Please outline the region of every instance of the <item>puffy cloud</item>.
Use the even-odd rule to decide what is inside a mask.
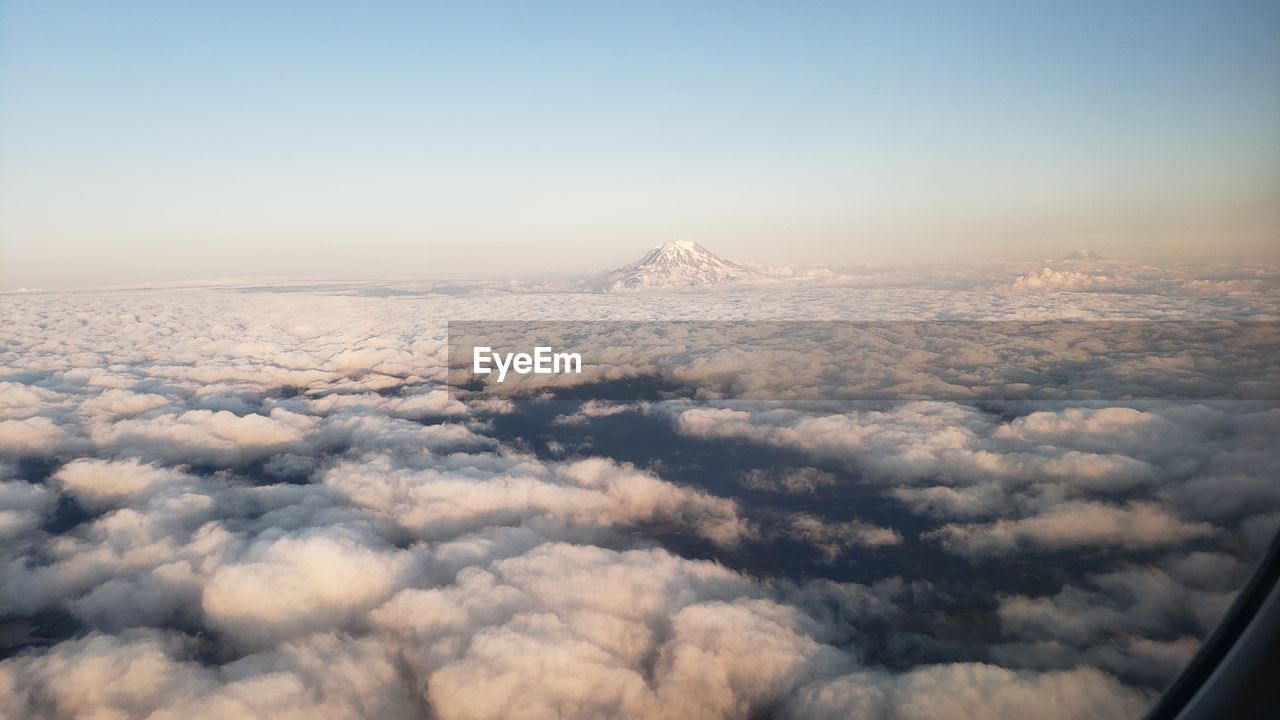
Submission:
[[[115,637],[96,634],[63,643],[44,654],[24,657],[0,665],[0,708],[11,717],[131,717],[224,719],[248,717],[309,718],[412,717],[421,712],[421,702],[403,684],[396,657],[377,642],[319,634],[299,643],[286,644],[272,652],[248,656],[214,669],[186,659],[195,649],[187,639],[147,630]]]
[[[1146,265],[1099,259],[1078,259],[1064,258],[1018,275],[1010,284],[1012,291],[1020,293],[1065,292],[1122,294],[1130,297],[1155,295],[1169,297],[1196,295],[1221,298],[1274,296],[1280,287],[1273,270],[1265,266],[1159,265]]]
[[[63,406],[69,399],[59,393],[39,387],[12,382],[0,382],[0,419],[9,420],[25,419],[51,408]]]
[[[1130,287],[1136,284],[1134,280],[1113,274],[1097,272],[1089,273],[1064,269],[1060,270],[1044,266],[1040,271],[1023,274],[1014,279],[1011,287],[1016,291],[1094,291]]]
[[[262,537],[242,549],[238,556],[215,569],[202,590],[201,605],[211,627],[230,633],[238,642],[254,646],[322,629],[347,628],[406,582],[405,576],[414,571],[414,555],[333,528],[324,532],[308,532],[300,536]]]
[[[142,463],[136,459],[113,461],[90,459],[79,459],[62,466],[51,477],[51,481],[87,508],[98,510],[116,506],[123,501],[135,500],[169,484],[185,482],[189,479],[178,471]]]
[[[633,410],[634,406],[630,404],[611,403],[595,400],[588,400],[579,407],[573,414],[563,415],[555,419],[554,423],[569,425],[580,425],[588,423],[592,418],[616,415]]]
[[[837,478],[832,474],[813,467],[803,467],[778,470],[754,469],[745,473],[741,481],[744,487],[755,490],[796,494],[811,494],[822,488],[837,484]]]
[[[896,545],[902,542],[902,534],[891,528],[879,527],[859,521],[828,522],[810,514],[796,513],[788,518],[787,528],[790,535],[814,545],[828,561],[833,560],[850,547],[874,547],[886,545]]]
[[[1002,661],[1040,669],[1063,668],[1085,663],[1158,689],[1169,685],[1199,646],[1199,639],[1216,625],[1245,579],[1244,568],[1232,558],[1218,553],[1195,553],[1172,562],[1168,568],[1131,567],[1092,576],[1080,585],[1069,584],[1054,595],[1045,597],[1011,596],[1002,598],[998,612],[1006,642],[994,647],[994,656]]]
[[[1007,553],[1033,548],[1053,550],[1083,547],[1116,546],[1131,549],[1141,549],[1173,545],[1212,535],[1215,529],[1207,523],[1184,521],[1156,503],[1136,502],[1120,507],[1091,502],[1065,502],[1040,515],[976,525],[948,525],[926,534],[925,538],[939,541],[946,549],[971,557]]]
[[[675,486],[647,473],[598,458],[547,467],[526,458],[517,457],[485,467],[456,464],[446,469],[393,469],[386,461],[344,464],[327,471],[324,484],[356,506],[367,508],[419,537],[433,539],[500,524],[507,525],[546,519],[558,524],[598,527],[674,520],[688,526],[714,542],[731,546],[752,533],[750,526],[737,514],[735,502],[699,491]]]
[[[40,486],[21,481],[0,481],[0,540],[7,542],[15,542],[36,529],[54,504],[56,498],[48,490]]]
[[[797,716],[816,718],[872,718],[889,717],[913,720],[930,720],[946,718],[1021,718],[1030,714],[1045,718],[1129,718],[1141,715],[1148,700],[1138,692],[1123,687],[1110,676],[1089,667],[1046,673],[1021,673],[989,664],[974,663],[923,667],[896,677],[867,673],[853,675],[806,689],[797,705]]]
[[[430,388],[408,393],[402,396],[386,397],[373,392],[351,393],[333,393],[307,399],[309,414],[324,415],[346,412],[375,413],[392,417],[415,420],[419,419],[462,415],[466,413],[466,406],[450,397],[448,392],[441,388]]]
[[[672,415],[675,427],[686,434],[711,438],[743,438],[769,445],[800,450],[816,458],[838,460],[887,481],[912,481],[930,476],[951,481],[1021,478],[1065,481],[1088,490],[1128,490],[1153,480],[1159,470],[1153,460],[1175,470],[1216,449],[1208,441],[1211,434],[1235,432],[1241,441],[1247,441],[1262,429],[1233,428],[1231,416],[1203,405],[1154,411],[1127,407],[1071,408],[1032,411],[1006,422],[976,408],[944,403],[896,403],[891,408],[827,414],[761,406],[695,407],[670,402],[661,409]],[[1248,424],[1247,416],[1233,420],[1238,424]]]
[[[525,553],[493,562],[486,570],[463,570],[454,585],[438,590],[406,590],[373,614],[374,622],[402,637],[429,678],[430,699],[443,717],[596,717],[603,716],[664,717],[676,712],[674,703],[686,702],[682,683],[690,682],[685,665],[696,652],[724,652],[716,645],[732,638],[739,643],[751,642],[755,631],[749,626],[739,627],[736,636],[710,631],[706,623],[718,622],[730,634],[737,620],[795,612],[772,603],[740,597],[760,592],[750,581],[714,564],[684,560],[660,550],[609,551],[598,548],[561,544],[539,546]],[[742,683],[704,696],[719,717],[767,692],[767,688]],[[789,619],[778,661],[786,666],[803,666],[816,643],[796,633]],[[761,666],[728,652],[702,671],[761,672]],[[644,669],[651,657],[661,657],[652,677]]]
[[[739,403],[729,407],[693,407],[677,402],[659,406],[680,433],[711,439],[745,439],[759,444],[799,451],[814,459],[840,463],[920,515],[966,521],[995,517],[995,522],[969,526],[954,523],[932,534],[951,545],[1009,551],[1022,546],[1061,547],[1081,545],[1151,548],[1209,536],[1217,529],[1234,529],[1233,522],[1280,506],[1270,469],[1280,467],[1280,455],[1264,440],[1280,428],[1276,411],[1248,404],[1210,406],[1184,403],[1148,404],[1143,407],[1028,407],[1009,420],[977,409],[939,403],[903,403],[887,408],[828,414]],[[1123,501],[1141,495],[1146,502]]]
[[[132,417],[167,405],[170,401],[162,395],[147,393],[138,393],[115,388],[110,388],[80,403],[78,407],[81,412],[116,417]]]
[[[73,444],[73,438],[66,430],[47,417],[38,416],[20,420],[8,419],[0,421],[0,455],[15,456],[29,456],[53,454],[63,451]]]
[[[233,464],[275,453],[299,448],[307,434],[315,425],[315,419],[278,408],[265,415],[237,415],[228,411],[195,410],[141,419],[127,419],[91,427],[91,438],[95,444],[111,448],[119,452],[131,452],[168,461],[209,462]]]
[[[992,287],[991,278],[967,275],[924,288],[899,281],[782,291],[585,298],[484,286],[464,295],[401,287],[393,300],[358,286],[291,287],[289,294],[236,286],[6,297],[6,323],[16,329],[0,358],[0,610],[25,649],[0,662],[0,715],[19,717],[741,717],[1134,716],[1180,663],[1221,613],[1277,519],[1280,502],[1259,479],[1274,462],[1275,415],[1252,407],[1199,404],[1072,408],[1049,404],[984,408],[921,402],[820,412],[756,405],[582,403],[572,413],[500,398],[454,398],[444,389],[445,318],[696,319],[1196,318],[1280,313],[1270,296],[1074,295],[1068,300]],[[1102,546],[1112,551],[1082,573],[1067,569],[1037,592],[1008,592],[998,572],[963,583],[898,558],[942,555],[918,544],[919,531],[997,564],[1028,550]],[[540,457],[531,436],[586,438],[597,428],[666,419],[686,443],[733,455],[726,471],[640,445],[628,460],[582,456],[587,441]],[[806,542],[831,563],[778,576],[770,551]],[[732,358],[690,357],[690,381],[718,377]],[[991,363],[1000,350],[970,343],[964,362]],[[872,577],[864,584],[838,580],[846,565]],[[738,450],[746,443],[777,452],[766,459]]]

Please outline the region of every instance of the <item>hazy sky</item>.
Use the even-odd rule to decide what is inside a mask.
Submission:
[[[635,3],[9,2],[0,5],[0,287],[54,287],[236,275],[493,276],[580,271],[619,264],[668,239],[694,239],[735,260],[839,264],[984,257],[1039,258],[1085,246],[1116,257],[1280,256],[1280,4],[1274,0],[1181,2],[1028,2]]]

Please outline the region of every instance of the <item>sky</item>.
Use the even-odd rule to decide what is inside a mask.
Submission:
[[[1084,247],[1118,258],[1278,258],[1280,250],[1280,2],[1171,2],[828,3],[213,3],[125,2],[0,3],[0,289],[168,281],[227,275],[516,277],[590,271],[624,264],[659,242],[692,239],[733,260],[837,265],[995,258],[1036,260]]]

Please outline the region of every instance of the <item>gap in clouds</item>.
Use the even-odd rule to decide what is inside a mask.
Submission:
[[[586,422],[557,422],[590,405],[558,400],[516,400],[509,412],[488,415],[494,437],[526,448],[549,461],[601,455],[649,469],[667,479],[738,500],[744,516],[762,528],[761,535],[729,549],[659,527],[639,527],[633,532],[685,557],[709,559],[758,578],[789,583],[820,580],[866,584],[890,578],[926,589],[916,603],[905,606],[901,617],[870,632],[878,642],[869,642],[866,629],[857,634],[857,649],[866,660],[899,670],[921,664],[993,660],[992,648],[999,645],[1001,596],[1047,598],[1071,585],[1087,583],[1091,576],[1130,564],[1152,564],[1164,557],[1164,549],[1138,550],[1105,547],[1082,553],[1076,550],[1049,550],[987,558],[975,563],[955,556],[921,537],[943,526],[945,521],[914,513],[908,506],[884,495],[883,488],[837,461],[808,457],[798,450],[731,438],[710,440],[678,432],[667,416],[629,405],[587,413]],[[850,546],[829,560],[810,543],[788,534],[785,519],[796,513],[811,515],[827,526],[855,520],[900,531],[903,542],[880,547]],[[819,471],[831,480],[800,492],[754,488],[743,479],[760,472],[783,474],[789,471]],[[1004,425],[1034,412],[1033,408],[997,402],[981,408]],[[1171,639],[1197,633],[1195,623],[1176,621],[1167,628]],[[1109,495],[1118,502],[1143,497],[1150,491],[1138,487]],[[610,397],[615,388],[586,388],[583,397]],[[1211,551],[1215,544],[1206,540],[1189,543],[1187,551]],[[1129,674],[1125,680],[1146,684],[1150,679]]]

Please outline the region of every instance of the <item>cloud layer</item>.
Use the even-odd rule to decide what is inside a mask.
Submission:
[[[0,612],[6,658],[0,662],[0,715],[19,717],[554,717],[725,718],[758,715],[846,718],[1134,717],[1179,668],[1225,608],[1280,519],[1273,442],[1280,413],[1255,403],[1164,403],[1120,407],[1042,403],[997,409],[924,401],[833,411],[750,404],[580,404],[551,411],[492,398],[462,403],[444,391],[445,317],[549,317],[565,306],[582,318],[848,317],[851,305],[870,317],[1215,316],[1259,313],[1255,299],[1162,296],[1142,308],[1099,294],[1066,308],[1029,293],[888,288],[668,298],[598,296],[576,307],[556,293],[393,296],[223,289],[21,295],[7,300],[0,396]],[[725,456],[780,453],[721,478],[704,465],[673,479],[676,450],[636,435],[637,458],[622,459],[581,449],[630,420],[649,422]],[[1029,563],[1053,576],[1002,584],[1007,569]],[[581,444],[534,442],[545,431]],[[1095,558],[1087,567],[1063,558],[1075,553]],[[786,552],[773,566],[755,555]],[[866,582],[841,576],[865,566]],[[974,598],[973,583],[996,591]]]

